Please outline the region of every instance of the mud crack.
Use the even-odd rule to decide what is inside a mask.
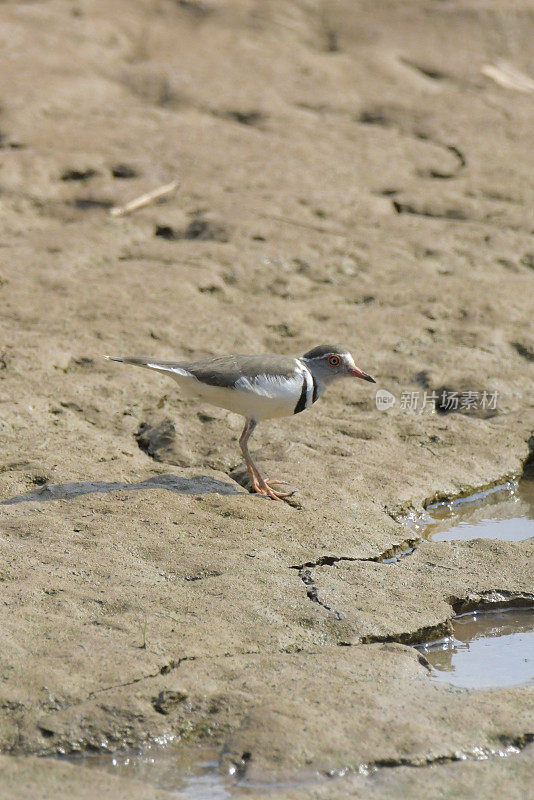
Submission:
[[[389,548],[376,556],[363,558],[344,556],[324,555],[314,561],[310,561],[299,565],[292,565],[290,569],[297,570],[299,577],[306,587],[306,593],[308,598],[324,608],[335,616],[339,620],[343,619],[344,615],[327,604],[319,595],[319,588],[316,584],[310,570],[317,567],[334,565],[341,562],[357,562],[394,563],[413,552],[421,540],[418,536],[418,538],[408,539],[398,544],[393,545]],[[397,641],[388,639],[377,638],[372,641]]]
[[[299,570],[298,574],[301,580],[304,584],[306,588],[306,595],[311,601],[316,603],[334,615],[339,621],[344,617],[340,612],[334,609],[319,597],[319,590],[315,583],[312,575],[309,569],[304,568]]]
[[[397,544],[392,545],[384,551],[376,556],[364,557],[357,557],[326,555],[320,557],[314,561],[305,562],[299,565],[293,565],[289,568],[301,571],[307,568],[313,568],[323,566],[332,566],[341,562],[359,562],[393,563],[412,553],[421,542],[421,537],[416,537],[407,539]]]
[[[176,660],[172,660],[162,666],[155,672],[142,675],[129,681],[114,684],[91,691],[87,696],[87,701],[96,697],[96,696],[114,689],[121,688],[137,684],[145,680],[153,679],[166,674],[180,667],[183,662],[196,660],[196,656],[185,656]]]

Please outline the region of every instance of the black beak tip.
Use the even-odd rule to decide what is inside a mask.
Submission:
[[[368,375],[366,375],[365,380],[372,383],[376,383],[376,381],[372,376]]]

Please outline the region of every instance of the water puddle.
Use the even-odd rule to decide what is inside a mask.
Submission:
[[[209,746],[190,746],[176,743],[164,745],[152,744],[139,751],[61,756],[60,758],[88,769],[94,769],[112,774],[118,778],[130,779],[165,791],[184,800],[234,800],[257,797],[258,791],[267,796],[286,790],[299,791],[299,797],[309,797],[314,790],[323,788],[330,783],[351,776],[353,789],[360,785],[363,792],[383,769],[401,765],[389,763],[374,762],[348,768],[336,769],[323,773],[309,771],[292,780],[250,781],[237,771],[222,773],[219,762],[220,750]],[[510,744],[495,749],[475,746],[458,756],[459,760],[486,760],[492,758],[506,758],[520,753],[520,747]],[[439,768],[446,763],[438,759],[435,766]],[[427,766],[423,757],[417,766]]]
[[[534,538],[534,478],[529,476],[517,481],[510,481],[503,485],[456,500],[431,504],[420,517],[406,520],[408,524],[424,537],[436,541],[469,540],[480,538],[497,539],[508,541],[519,541]]]
[[[64,756],[60,758],[87,768],[107,772],[121,778],[136,780],[163,790],[187,800],[233,800],[237,798],[254,797],[259,790],[274,792],[297,787],[305,789],[314,786],[320,778],[317,772],[294,782],[271,781],[263,783],[248,781],[238,774],[238,770],[234,774],[221,772],[219,763],[220,749],[207,746],[192,747],[177,743],[164,745],[149,745],[141,750],[125,752],[85,754],[77,756]]]
[[[132,779],[162,789],[191,800],[205,800],[209,798],[216,800],[226,800],[234,795],[234,781],[220,773],[218,767],[219,750],[204,748],[196,750],[184,749],[168,745],[164,747],[150,745],[141,751],[127,752],[118,752],[111,754],[95,754],[64,757],[71,763],[76,763],[85,768],[107,772],[122,778]]]
[[[521,609],[473,612],[457,616],[453,621],[453,635],[440,640],[417,646],[431,664],[433,679],[465,688],[486,688],[522,685],[534,682],[534,609]]]

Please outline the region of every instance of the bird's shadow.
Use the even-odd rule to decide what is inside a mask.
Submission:
[[[154,489],[162,489],[181,494],[189,494],[194,495],[216,493],[225,495],[243,493],[243,491],[234,484],[227,483],[205,475],[200,475],[189,478],[168,474],[155,476],[137,483],[90,481],[56,484],[46,484],[31,492],[1,501],[0,505],[8,505],[34,501],[39,502],[70,499],[83,495],[97,493],[110,493],[118,490],[135,491]]]

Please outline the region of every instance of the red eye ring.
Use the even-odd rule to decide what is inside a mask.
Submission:
[[[333,367],[337,367],[340,365],[341,361],[340,357],[336,355],[332,355],[328,357],[328,363]]]

